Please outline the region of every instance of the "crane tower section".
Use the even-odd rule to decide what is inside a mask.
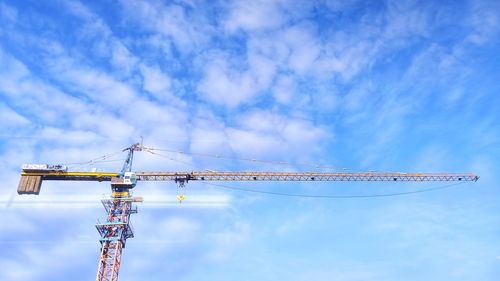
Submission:
[[[142,201],[141,197],[131,197],[128,191],[126,194],[114,194],[110,198],[101,200],[107,214],[106,222],[95,224],[100,236],[101,248],[96,281],[114,281],[118,280],[118,275],[122,257],[122,249],[125,248],[126,240],[134,237],[133,229],[130,223],[130,215],[137,213],[137,207],[133,203]]]

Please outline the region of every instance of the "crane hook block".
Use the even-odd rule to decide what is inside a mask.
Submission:
[[[181,194],[179,195],[177,195],[177,199],[179,200],[179,203],[183,203],[181,202],[185,199],[185,195]]]

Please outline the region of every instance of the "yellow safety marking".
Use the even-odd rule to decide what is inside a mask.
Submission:
[[[118,173],[106,172],[24,172],[24,171],[20,173],[23,175],[44,176],[50,175],[57,176],[67,176],[69,177],[74,176],[78,176],[99,177],[118,177],[119,175]]]
[[[127,197],[129,196],[129,192],[112,192],[112,197]]]

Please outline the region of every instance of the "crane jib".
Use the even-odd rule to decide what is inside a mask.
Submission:
[[[209,172],[204,171],[200,172],[138,172],[134,173],[138,181],[173,181],[179,183],[186,183],[190,181],[364,181],[405,182],[446,181],[477,181],[480,177],[471,173],[385,173],[369,172],[347,173],[293,172],[217,172],[213,171]],[[112,181],[112,179],[120,178],[121,174],[110,172],[87,172],[43,171],[22,171],[18,189],[18,194],[39,194],[42,182],[45,180],[81,181]]]
[[[328,173],[306,172],[302,173],[288,172],[285,173],[281,172],[200,172],[182,173],[174,172],[170,173],[166,172],[136,172],[137,179],[143,181],[191,181],[195,180],[208,181],[477,181],[479,177],[475,174],[441,173],[434,173],[430,174],[424,173]]]

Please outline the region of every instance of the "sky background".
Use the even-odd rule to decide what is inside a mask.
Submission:
[[[144,137],[144,146],[193,153],[136,153],[133,170],[180,171],[204,170],[341,171],[475,172],[481,180],[432,192],[393,197],[353,199],[317,199],[275,196],[241,192],[190,181],[185,202],[177,204],[175,183],[139,182],[133,193],[146,199],[132,219],[137,236],[126,243],[119,280],[337,280],[341,281],[458,280],[498,280],[500,269],[500,220],[499,191],[500,143],[500,1],[284,1],[0,1],[0,242],[0,280],[93,280],[99,255],[98,234],[93,225],[106,215],[99,200],[110,192],[109,183],[44,182],[40,196],[17,196],[20,166],[25,163],[67,164],[74,170],[120,171],[124,152],[92,166],[76,164],[119,151]],[[360,195],[383,194],[442,186],[447,183],[343,183],[227,183],[230,187],[312,195]],[[238,160],[242,158],[293,163],[284,165]],[[222,155],[226,158],[202,157],[196,154]]]

